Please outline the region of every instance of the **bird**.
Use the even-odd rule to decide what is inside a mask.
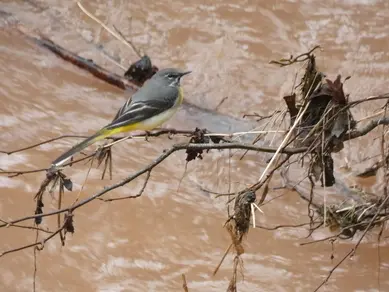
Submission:
[[[124,105],[120,108],[111,123],[102,128],[94,134],[73,147],[69,150],[61,155],[52,162],[52,168],[57,168],[63,164],[75,154],[96,142],[116,134],[138,130],[149,131],[161,125],[172,117],[176,112],[183,101],[184,95],[180,82],[181,78],[192,71],[184,71],[174,68],[168,68],[157,71],[150,79],[146,81],[140,89],[128,99]]]

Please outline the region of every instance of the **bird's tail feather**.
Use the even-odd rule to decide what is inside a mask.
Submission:
[[[61,155],[56,159],[52,162],[52,166],[56,167],[61,165],[65,162],[72,156],[77,153],[81,151],[90,145],[109,136],[109,134],[104,128],[93,135],[85,139],[85,140],[74,146],[69,150]]]

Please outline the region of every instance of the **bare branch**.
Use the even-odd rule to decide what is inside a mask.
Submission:
[[[355,130],[350,131],[350,132],[345,134],[345,141],[354,139],[365,135],[371,131],[375,128],[380,125],[389,125],[389,117],[385,118],[378,118],[370,121],[363,127],[361,127]]]
[[[174,151],[183,150],[209,150],[216,149],[220,150],[227,149],[239,149],[255,151],[260,152],[273,153],[277,151],[277,148],[267,147],[261,147],[249,144],[239,143],[234,143],[212,144],[208,143],[202,144],[186,143],[184,144],[177,144],[173,146]],[[11,171],[0,171],[0,174],[8,174],[12,177],[17,176],[22,174],[26,174],[46,171],[50,168],[40,168],[42,169],[29,170],[25,171],[21,170]],[[285,148],[280,150],[280,153],[291,154],[296,154],[305,152],[307,148],[303,147],[304,148]],[[77,160],[69,162],[64,164],[63,167],[74,164],[77,162],[82,161],[94,156],[96,152],[92,154]]]
[[[58,234],[63,230],[64,226],[63,226],[57,230],[49,236],[44,239],[41,241],[37,241],[33,243],[29,244],[16,248],[5,251],[1,253],[0,254],[0,258],[6,255],[7,254],[30,248],[31,247],[38,247],[38,249],[43,249],[45,243],[52,238]]]
[[[23,151],[37,147],[46,144],[50,143],[54,141],[69,138],[77,138],[84,139],[89,137],[90,136],[82,135],[62,135],[57,137],[50,139],[34,144],[18,149],[10,151],[8,151],[0,150],[0,153],[11,155],[11,154]],[[193,131],[185,130],[179,130],[171,128],[172,129],[166,128],[162,128],[151,132],[147,135],[148,137],[158,137],[166,134],[171,135],[189,135],[193,134]],[[144,134],[135,134],[130,137],[133,138],[142,138],[146,137],[146,135]],[[108,137],[104,140],[108,140],[117,141],[123,138],[120,137]]]
[[[118,34],[121,38],[128,46],[132,48],[136,55],[140,58],[142,57],[142,53],[141,55],[139,48],[138,50],[135,45],[130,41],[126,39],[122,32],[114,25],[113,26],[113,27]]]
[[[120,182],[105,188],[101,191],[90,197],[83,200],[79,202],[73,206],[54,211],[46,213],[28,216],[8,222],[8,224],[0,224],[0,228],[5,227],[9,224],[13,224],[37,218],[41,218],[58,214],[66,212],[71,212],[88,203],[100,197],[108,192],[125,185],[126,184],[135,179],[146,172],[151,171],[154,167],[158,165],[176,151],[186,149],[181,147],[176,148],[174,147],[166,151],[150,164],[142,169],[138,171],[134,174],[129,176],[125,179]]]
[[[188,288],[186,279],[185,274],[182,274],[183,286],[183,288],[184,292],[189,292],[189,289]]]
[[[283,225],[279,225],[272,227],[268,227],[260,225],[256,225],[257,228],[260,228],[266,230],[275,230],[283,228],[296,228],[310,225],[311,224],[309,221],[308,223],[304,223],[293,225],[287,225],[289,224]]]
[[[139,192],[135,195],[131,195],[123,197],[111,198],[107,199],[99,198],[97,199],[104,201],[104,202],[108,202],[120,200],[131,198],[131,199],[134,198],[140,197],[143,193],[146,187],[149,180],[151,174],[151,170],[147,172],[147,176],[146,177],[143,185]]]
[[[61,136],[50,139],[28,146],[18,149],[10,151],[4,151],[0,150],[0,153],[8,154],[9,155],[23,151],[37,147],[54,141],[66,138],[86,138],[89,136],[75,135],[61,135]]]
[[[313,52],[317,49],[322,48],[318,45],[317,45],[309,51],[305,53],[303,53],[293,58],[292,54],[289,59],[282,59],[278,61],[273,60],[268,63],[273,64],[274,64],[278,65],[282,67],[294,64],[295,63],[303,62],[309,59],[309,58]]]
[[[332,275],[335,270],[352,254],[353,250],[354,249],[352,249],[330,270],[327,276],[323,282],[314,290],[315,292],[319,290],[321,287],[327,283],[329,279]]]
[[[4,220],[0,219],[0,221],[8,225],[5,227],[11,228],[9,227],[14,227],[18,228],[34,230],[39,231],[46,233],[48,233],[50,234],[54,232],[49,230],[44,229],[34,226],[29,226],[14,224],[12,224]]]

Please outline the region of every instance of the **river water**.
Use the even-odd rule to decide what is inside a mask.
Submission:
[[[177,1],[102,0],[96,1],[83,1],[83,5],[105,23],[116,26],[159,67],[179,67],[194,71],[182,81],[188,102],[207,109],[214,109],[226,97],[218,111],[237,123],[227,124],[184,108],[166,125],[187,130],[199,126],[219,131],[247,130],[248,123],[242,120],[243,114],[256,112],[265,115],[280,107],[281,96],[291,90],[295,68],[280,68],[269,64],[270,60],[304,52],[320,43],[324,50],[318,53],[318,66],[333,80],[337,74],[353,77],[344,85],[352,100],[387,91],[389,65],[389,21],[389,2],[361,0],[325,1],[209,1],[199,0]],[[67,238],[66,245],[62,248],[58,238],[49,241],[37,256],[36,291],[183,291],[181,274],[185,273],[190,291],[226,291],[231,274],[232,256],[227,257],[218,274],[213,277],[212,272],[229,243],[229,237],[223,226],[226,216],[225,200],[208,195],[202,188],[223,192],[241,188],[256,181],[266,165],[263,155],[249,154],[242,160],[228,158],[230,153],[213,151],[204,155],[204,160],[192,162],[186,166],[184,153],[175,153],[155,169],[141,198],[111,202],[95,201],[76,211],[74,219],[75,233]],[[105,32],[99,25],[82,13],[74,1],[14,1],[2,0],[0,6],[0,150],[11,150],[65,134],[90,134],[110,121],[126,98],[122,91],[101,81],[28,41],[15,28],[30,32],[41,32],[60,45],[120,74],[122,70],[106,58],[107,54],[126,67],[137,58],[134,52]],[[336,242],[333,249],[328,241],[300,247],[301,242],[328,236],[330,232],[324,228],[306,240],[307,228],[274,230],[251,229],[245,242],[244,281],[239,274],[238,291],[313,291],[337,262],[353,245],[355,241]],[[375,235],[371,235],[363,242],[355,256],[340,266],[322,291],[389,291],[389,257],[387,240],[383,240],[378,255]],[[149,163],[172,144],[184,138],[177,137],[172,140],[165,138],[151,138],[149,143],[139,139],[115,146],[113,180],[100,180],[101,169],[92,169],[80,198],[85,198],[132,173]],[[34,209],[33,197],[44,177],[44,172],[11,178],[0,176],[0,218],[6,220],[32,214]],[[32,248],[0,257],[0,291],[32,291],[34,266]],[[262,207],[265,215],[257,215],[257,223],[269,227],[279,224],[295,224],[307,222],[306,205],[295,193],[279,190],[270,192],[269,197],[283,196]],[[4,170],[44,168],[59,154],[75,143],[77,139],[64,139],[37,148],[11,155],[0,154],[0,168]],[[379,151],[379,142],[362,138],[347,145],[344,151],[336,155],[335,165],[338,173],[346,158],[358,170],[360,160]],[[0,232],[0,252],[35,241],[35,231],[16,228],[2,228]],[[64,171],[74,182],[74,191],[66,193],[63,204],[72,204],[85,178],[87,166],[79,165]],[[107,198],[135,194],[144,185],[141,178],[110,193]],[[374,180],[362,181],[348,178],[351,183],[358,183],[369,191],[379,189]],[[57,207],[57,196],[45,196],[45,212]],[[358,119],[369,113],[373,108],[359,108],[353,112]],[[55,228],[56,220],[47,219],[41,226]]]

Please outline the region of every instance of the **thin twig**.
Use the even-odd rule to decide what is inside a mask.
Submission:
[[[257,228],[260,228],[266,230],[275,230],[283,228],[296,228],[310,225],[311,224],[309,221],[308,223],[304,223],[293,225],[287,225],[289,224],[283,225],[279,225],[272,227],[268,227],[260,225],[257,225]]]
[[[148,171],[144,182],[142,187],[139,192],[135,195],[131,195],[123,197],[111,198],[107,199],[99,198],[99,200],[101,200],[105,202],[109,202],[113,201],[122,200],[130,198],[135,198],[140,197],[143,193],[146,187],[149,180],[151,174],[151,170],[149,171]]]
[[[89,17],[95,21],[101,26],[108,32],[118,40],[133,50],[139,57],[140,55],[135,48],[134,50],[134,48],[133,45],[127,41],[124,37],[122,37],[118,34],[113,31],[106,25],[91,13],[83,7],[83,5],[79,2],[77,2],[77,4],[82,11]]]
[[[304,242],[299,244],[301,246],[313,244],[325,241],[329,241],[327,240],[338,238],[342,233],[342,231],[334,235],[330,236],[320,239]]]
[[[314,292],[318,291],[322,286],[326,284],[333,273],[352,253],[353,251],[353,249],[352,249],[329,271],[328,275],[324,281],[314,290]]]
[[[183,286],[183,288],[184,292],[189,292],[189,289],[188,288],[186,279],[185,274],[182,274]]]
[[[120,30],[114,25],[113,26],[113,27],[118,34],[119,34],[121,38],[126,44],[130,46],[139,58],[142,58],[142,54],[140,52],[131,41],[127,40]]]
[[[37,291],[36,290],[36,283],[37,267],[37,250],[38,250],[35,246],[33,250],[34,263],[33,280],[33,292]],[[39,232],[40,231],[36,230],[36,236],[35,241],[37,244],[38,240]]]
[[[52,231],[43,229],[35,226],[27,226],[15,224],[12,224],[4,220],[0,219],[0,223],[1,222],[5,223],[7,228],[12,227],[27,229],[40,231],[45,233],[49,233],[49,234],[53,233]]]
[[[90,165],[89,167],[83,183],[78,193],[75,201],[73,202],[72,206],[74,206],[78,201],[86,183],[88,179],[91,169],[92,168],[95,156],[93,156],[91,160]]]
[[[223,98],[222,99],[219,103],[215,108],[215,111],[217,111],[221,106],[228,98],[228,96],[227,96]]]
[[[269,147],[260,147],[239,143],[232,143],[228,144],[215,144],[214,146],[198,144],[197,149],[209,150],[212,149],[239,149],[256,151],[260,151],[268,153],[277,153],[296,154],[306,152],[309,148],[305,147],[288,149],[288,148],[282,150],[282,147],[275,148]],[[379,119],[373,120],[363,127],[351,131],[345,135],[344,141],[351,140],[367,134],[379,125],[389,125],[389,118],[381,118]],[[28,170],[0,171],[0,174],[6,174],[10,177],[14,177],[23,174],[29,174],[39,172],[47,171],[49,168],[40,168],[42,169]],[[172,134],[180,133],[186,135],[193,133],[193,131],[180,131],[172,129],[163,129],[149,135],[150,136],[158,136],[169,133]],[[241,135],[245,134],[256,133],[255,131],[239,132],[231,134],[222,134],[218,133],[204,134],[208,136],[222,136]],[[95,154],[92,154],[83,158],[63,164],[63,167],[77,163],[93,156]],[[75,137],[79,138],[85,136],[61,136],[53,139],[60,139],[64,137]],[[10,152],[0,151],[7,154],[21,151],[24,149],[18,149]],[[133,135],[132,138],[137,137],[145,137],[145,135],[138,135],[140,136]],[[117,141],[124,138],[111,138],[112,140]],[[267,170],[265,169],[261,177],[263,178]],[[30,146],[24,148],[28,149],[34,147],[34,145]],[[35,145],[40,145],[48,142],[43,142]],[[268,169],[270,162],[267,167]],[[127,138],[123,140],[129,139]]]
[[[0,153],[2,153],[10,155],[19,152],[34,148],[42,145],[50,143],[54,141],[63,139],[68,138],[75,138],[84,139],[90,137],[87,135],[62,135],[57,137],[53,138],[34,144],[21,148],[15,150],[9,151],[0,150]],[[192,135],[194,131],[183,130],[179,130],[171,128],[162,128],[158,129],[151,132],[146,136],[151,137],[158,137],[166,134],[175,135]],[[139,139],[145,138],[146,134],[134,134],[133,133],[132,138],[141,138]],[[121,137],[106,137],[105,140],[111,140],[115,141],[120,140],[123,138]],[[209,134],[210,137],[213,134]]]
[[[66,138],[86,138],[89,136],[75,135],[61,135],[61,136],[50,139],[28,146],[18,149],[11,151],[4,151],[0,150],[0,153],[8,154],[9,155],[23,151],[37,147],[54,141]]]
[[[275,152],[287,154],[293,154],[304,153],[307,149],[306,147],[294,148],[286,148],[282,149],[270,147],[262,147],[249,144],[241,143],[230,143],[210,144],[212,143],[196,144],[190,143],[188,144],[178,144],[174,146],[175,150],[174,151],[190,149],[197,150],[210,150],[215,149],[219,150],[228,149],[238,149],[269,153],[275,153]],[[0,174],[12,174],[12,176],[16,176],[22,174],[37,172],[47,171],[49,168],[40,169],[25,171],[20,170],[16,171],[8,171],[0,172]],[[95,153],[91,154],[78,160],[72,161],[64,164],[60,167],[62,167],[74,164],[80,161],[85,160],[95,155]],[[125,140],[128,138],[123,138],[121,139]],[[107,145],[103,146],[107,148]]]
[[[57,177],[60,179],[59,193],[57,209],[61,209],[62,207],[62,199],[64,192],[63,178],[61,178]],[[60,240],[63,247],[65,244],[65,239],[63,234],[61,230],[59,233]],[[61,225],[61,214],[58,214],[57,217],[57,228],[60,229]],[[54,182],[53,187],[54,189],[55,184]]]
[[[250,204],[252,219],[252,226],[255,230],[256,226],[255,212],[253,204],[254,205],[256,205],[252,203]]]
[[[364,117],[357,121],[355,122],[358,123],[359,123],[368,119],[370,119],[374,117],[378,116],[385,112],[385,110],[381,110],[381,111],[374,113],[368,116]]]
[[[317,49],[322,48],[318,45],[317,45],[314,47],[309,51],[301,54],[294,58],[291,55],[289,59],[282,59],[278,61],[273,60],[268,63],[272,64],[276,64],[281,66],[282,67],[290,65],[296,63],[300,62],[304,62],[309,59],[312,53]]]
[[[223,255],[219,263],[215,269],[213,273],[213,275],[214,277],[217,273],[219,269],[225,258],[228,254],[233,245],[233,243],[231,243],[226,250]]]
[[[327,283],[332,274],[349,256],[353,256],[355,253],[361,242],[367,233],[370,229],[370,228],[381,211],[386,204],[389,198],[389,194],[386,194],[385,198],[380,205],[377,211],[372,218],[369,223],[364,230],[364,231],[359,239],[355,245],[338,263],[331,269],[326,278],[322,282],[314,291],[318,291],[325,283]]]
[[[5,252],[0,253],[0,257],[2,257],[6,255],[7,254],[30,248],[31,247],[36,247],[41,250],[42,249],[43,249],[45,243],[49,240],[55,236],[62,230],[63,230],[64,226],[61,227],[61,228],[56,231],[46,238],[41,241],[32,243],[33,244],[28,244],[20,247],[4,251]]]
[[[259,181],[261,181],[268,171],[277,157],[280,152],[281,154],[281,151],[284,146],[284,144],[286,144],[293,132],[295,128],[298,124],[302,118],[304,114],[308,108],[310,101],[308,101],[305,107],[298,116],[295,121],[293,125],[290,129],[288,133],[283,140],[279,146],[277,150],[270,161],[258,180]]]

